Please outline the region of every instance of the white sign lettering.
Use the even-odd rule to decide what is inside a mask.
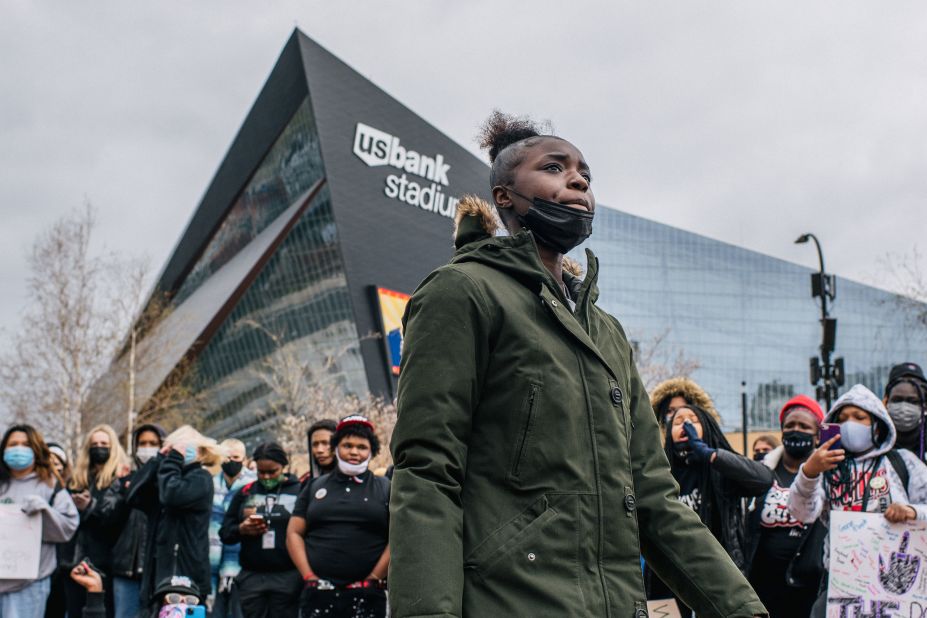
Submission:
[[[454,216],[458,199],[444,194],[443,188],[449,185],[448,174],[450,167],[441,154],[427,156],[402,145],[400,138],[365,124],[357,122],[352,152],[369,167],[389,166],[398,169],[401,174],[390,174],[385,178],[384,194],[389,198],[450,218]],[[422,182],[409,178],[409,175],[416,176],[429,182]]]

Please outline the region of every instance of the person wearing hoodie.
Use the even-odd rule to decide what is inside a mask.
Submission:
[[[810,524],[820,517],[826,527],[831,510],[883,513],[889,522],[901,522],[914,519],[927,520],[927,504],[913,501],[911,496],[927,496],[927,466],[913,453],[905,449],[893,450],[896,438],[896,429],[882,401],[863,385],[857,384],[835,401],[824,422],[840,423],[840,433],[820,445],[800,467],[789,491],[789,509],[794,519]],[[823,617],[826,612],[826,574],[821,592],[812,609],[812,616]],[[824,565],[828,564],[829,547],[825,540]],[[842,448],[832,448],[839,439]]]
[[[213,598],[211,616],[215,618],[241,618],[242,614],[237,588],[233,582],[241,569],[239,562],[240,545],[237,543],[225,544],[220,537],[220,532],[226,513],[235,494],[245,486],[255,480],[255,474],[243,466],[246,455],[246,446],[238,439],[227,439],[218,444],[223,456],[221,468],[213,477],[214,492],[212,513],[209,532]]]
[[[915,453],[923,462],[927,457],[927,436],[925,430],[925,418],[927,418],[927,380],[920,366],[912,362],[906,362],[892,367],[882,400],[897,430],[896,448],[903,448]]]
[[[534,123],[495,112],[484,127],[482,144],[490,150],[492,206],[471,195],[457,203],[454,258],[424,279],[410,299],[403,319],[404,337],[398,392],[398,417],[390,445],[395,466],[390,504],[390,548],[389,597],[393,616],[647,616],[646,601],[640,554],[682,599],[704,616],[748,617],[767,613],[744,577],[695,512],[676,500],[678,489],[660,443],[660,431],[635,364],[632,348],[619,322],[596,305],[599,262],[588,249],[585,279],[564,256],[590,236],[595,207],[590,170],[581,152],[567,140],[546,134]],[[497,236],[500,215],[510,235]]]
[[[717,411],[711,398],[705,390],[692,380],[686,377],[674,377],[659,383],[653,390],[650,396],[651,405],[661,425],[666,424],[677,408],[686,405],[695,405],[713,417],[716,423],[721,424],[720,415]]]
[[[215,441],[202,435],[191,426],[182,426],[167,436],[157,458],[149,461],[141,469],[127,496],[127,504],[146,512],[149,532],[140,593],[143,607],[158,607],[155,593],[156,583],[180,574],[190,577],[204,597],[210,593],[209,539],[208,534],[213,495],[212,476],[206,468],[219,465],[222,457]]]
[[[51,576],[57,567],[55,544],[67,542],[77,530],[79,519],[77,510],[67,491],[64,491],[50,461],[50,452],[40,433],[30,425],[20,424],[9,427],[0,441],[0,504],[17,506],[22,512],[31,517],[42,518],[42,534],[38,574],[35,579],[0,579],[0,617],[39,618],[44,615],[51,585]]]
[[[695,405],[685,404],[674,411],[665,427],[664,449],[673,475],[679,485],[679,501],[693,510],[725,549],[736,566],[744,573],[747,569],[743,499],[761,495],[768,491],[774,480],[772,472],[764,465],[734,452],[713,416]],[[670,591],[647,567],[650,583],[650,599],[666,598]],[[688,616],[690,610],[677,598],[682,616]]]
[[[789,490],[800,466],[813,452],[824,415],[818,403],[806,395],[798,395],[787,401],[780,411],[780,425],[782,433],[782,444],[766,454],[763,462],[774,474],[773,484],[768,491],[756,499],[747,516],[747,543],[745,556],[749,569],[749,580],[773,618],[790,618],[808,615],[817,596],[821,575],[818,562],[813,560],[815,569],[807,573],[797,559],[805,553],[810,559],[821,554],[823,533],[811,534],[817,523],[809,525],[795,519],[788,510]]]
[[[296,615],[301,585],[301,577],[290,557],[287,548],[287,528],[301,489],[301,484],[297,477],[284,471],[290,462],[285,450],[276,442],[266,442],[256,447],[252,457],[257,466],[257,480],[247,484],[233,496],[226,512],[219,535],[224,544],[240,544],[239,562],[242,567],[235,580],[243,614],[249,618],[273,618]]]
[[[112,570],[112,582],[115,618],[136,618],[141,605],[140,589],[146,556],[148,534],[146,514],[139,509],[129,508],[127,501],[128,491],[139,476],[139,472],[148,462],[156,459],[163,444],[167,432],[158,425],[149,423],[138,426],[133,433],[132,446],[134,469],[130,474],[120,480],[107,491],[118,494],[106,500],[113,510],[113,525],[122,529],[113,549]]]

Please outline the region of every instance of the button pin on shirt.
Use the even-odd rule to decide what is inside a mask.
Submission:
[[[323,487],[316,491],[314,495],[315,498],[320,500],[326,497],[327,493],[327,489]]]

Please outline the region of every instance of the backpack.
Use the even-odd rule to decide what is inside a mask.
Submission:
[[[885,453],[893,469],[901,481],[906,493],[908,492],[909,479],[910,477],[909,471],[901,454],[897,449],[893,449]]]

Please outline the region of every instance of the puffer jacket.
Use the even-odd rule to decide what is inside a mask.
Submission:
[[[896,429],[881,400],[865,386],[857,384],[835,402],[825,418],[825,422],[836,422],[843,407],[852,405],[862,409],[883,422],[888,427],[888,435],[870,451],[855,458],[857,465],[877,460],[867,479],[856,477],[853,482],[856,486],[873,487],[872,479],[879,476],[885,477],[885,482],[879,490],[874,490],[866,505],[865,512],[884,512],[889,504],[898,503],[911,505],[917,513],[917,520],[927,520],[927,467],[913,452],[903,449],[898,450],[908,472],[908,482],[907,489],[886,455],[893,448],[896,437]],[[828,522],[831,509],[850,510],[860,510],[853,504],[835,505],[825,492],[824,473],[812,479],[804,475],[803,463],[790,489],[789,508],[794,518],[808,524],[820,518],[826,526]],[[824,564],[828,564],[829,544],[825,539],[825,551]]]
[[[390,513],[390,599],[393,617],[563,616],[638,617],[647,615],[640,554],[699,616],[750,617],[767,613],[741,573],[695,513],[677,500],[678,490],[662,447],[661,434],[632,357],[632,349],[619,322],[596,306],[598,260],[587,250],[588,274],[583,280],[564,274],[571,299],[541,262],[531,231],[495,238],[495,216],[487,203],[468,197],[458,204],[455,258],[428,276],[411,297],[404,319],[404,344],[398,396],[398,418],[391,444],[395,465]]]

